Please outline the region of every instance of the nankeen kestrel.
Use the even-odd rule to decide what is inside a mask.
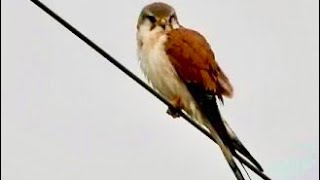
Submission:
[[[137,29],[137,35],[138,55],[141,67],[146,77],[151,84],[153,88],[169,101],[178,109],[182,109],[198,123],[206,128],[215,140],[223,152],[224,156],[238,180],[244,179],[233,158],[236,149],[256,166],[259,170],[263,171],[260,165],[250,154],[242,144],[227,123],[221,119],[216,100],[216,97],[222,101],[224,97],[232,97],[233,93],[233,88],[229,80],[217,63],[213,52],[210,46],[203,36],[195,31],[184,27],[180,25],[174,8],[164,3],[158,2],[145,6],[142,10],[138,20]],[[174,117],[178,117],[177,110],[168,108],[167,113]]]

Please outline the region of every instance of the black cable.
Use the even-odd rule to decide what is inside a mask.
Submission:
[[[145,83],[125,67],[110,55],[98,46],[84,35],[71,25],[55,13],[41,2],[37,0],[31,0],[34,4],[44,11],[70,31],[79,38],[92,48],[97,51],[97,52],[108,60],[128,76],[139,84],[161,101],[169,107],[175,109],[175,107],[171,105],[171,103],[161,96],[156,92],[148,85]],[[250,163],[239,155],[235,153],[235,156],[240,162],[244,164],[263,179],[266,180],[272,180],[262,172],[260,171]],[[180,110],[177,110],[181,117],[182,117],[208,137],[214,141],[214,140],[209,133],[194,121],[187,115]]]

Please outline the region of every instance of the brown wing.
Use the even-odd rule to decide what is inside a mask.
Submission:
[[[228,79],[216,62],[215,59],[214,54],[209,45],[204,38],[204,37],[195,31],[189,29],[181,28],[168,32],[168,39],[165,45],[165,50],[168,55],[170,60],[181,79],[186,83],[197,84],[203,86],[207,90],[211,91],[219,97],[223,96],[231,97],[233,93],[233,89]]]

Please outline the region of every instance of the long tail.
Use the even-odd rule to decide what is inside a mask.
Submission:
[[[211,134],[216,141],[222,151],[224,156],[233,172],[238,180],[245,180],[240,170],[235,162],[233,158],[233,155],[229,148],[224,144],[222,140],[219,136],[216,130],[210,125],[208,127],[210,131]]]
[[[235,150],[236,150],[245,157],[258,169],[262,172],[263,172],[263,168],[262,167],[258,162],[250,153],[245,147],[240,140],[236,135],[229,125],[225,120],[224,122],[225,126],[231,139],[232,143],[233,146]]]
[[[233,157],[232,151],[235,151],[232,147],[232,141],[230,137],[222,119],[217,105],[215,96],[207,92],[198,86],[193,86],[189,84],[188,88],[193,97],[196,101],[201,111],[201,115],[202,121],[209,130],[211,134],[218,144],[222,151],[224,156],[232,170],[238,180],[245,180],[240,170],[234,160]]]

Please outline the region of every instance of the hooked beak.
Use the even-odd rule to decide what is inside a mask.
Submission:
[[[167,24],[167,20],[164,18],[158,20],[157,25],[163,28],[164,29],[165,29]]]

